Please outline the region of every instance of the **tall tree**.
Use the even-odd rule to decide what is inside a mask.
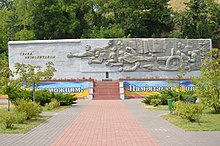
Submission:
[[[125,37],[129,36],[134,37],[161,37],[164,33],[168,31],[172,28],[171,10],[168,6],[168,0],[157,0],[159,1],[151,0],[141,0],[137,1],[129,0],[93,0],[93,13],[94,27],[91,29],[99,30],[103,32],[103,27],[107,31],[112,29],[115,30],[120,30],[117,32],[123,32]]]
[[[34,21],[34,25],[33,25],[35,32],[36,35],[38,39],[46,39],[67,38],[80,38],[82,34],[82,27],[85,26],[82,21],[82,16],[81,16],[84,9],[85,8],[80,8],[76,0],[71,1],[69,0],[32,0],[31,9],[32,7],[32,13]]]
[[[183,11],[175,13],[175,17],[174,21],[176,25],[175,28],[176,28],[173,32],[171,36],[173,37],[190,38],[211,38],[213,41],[213,46],[216,47],[220,48],[220,31],[219,27],[220,23],[220,15],[219,17],[220,9],[220,3],[219,3],[214,0],[190,0],[186,5],[186,9]]]
[[[208,6],[209,10],[208,8],[210,18],[210,22],[212,27],[212,35],[211,37],[213,41],[213,46],[219,48],[220,50],[220,14],[219,16],[220,12],[220,3],[218,3],[212,0],[208,0],[208,4],[209,8]]]

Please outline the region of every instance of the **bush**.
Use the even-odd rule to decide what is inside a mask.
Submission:
[[[179,116],[182,114],[184,106],[184,103],[181,101],[175,101],[177,102],[173,102],[173,109],[176,115],[177,114]]]
[[[147,97],[145,97],[143,101],[141,102],[143,103],[151,105],[149,104],[151,104],[151,100],[154,99],[159,99],[160,97],[160,95],[158,94],[154,95],[151,95]]]
[[[31,99],[32,101],[32,92],[29,90],[18,89],[16,90],[12,93],[10,95],[10,99],[13,104],[18,105],[17,101],[19,101],[19,99],[23,99],[27,100]]]
[[[24,112],[16,112],[15,115],[15,122],[18,123],[23,123],[27,118],[27,114]]]
[[[26,113],[26,119],[28,120],[39,115],[40,112],[41,114],[42,110],[42,109],[40,105],[36,103],[29,100],[21,100],[18,102],[18,106],[16,106],[16,111],[18,112],[22,112]]]
[[[178,99],[179,93],[180,95],[180,100],[182,100],[182,101],[186,99],[187,96],[192,97],[194,96],[194,91],[180,92],[173,90],[166,90],[162,92],[161,93],[160,97],[162,104],[162,105],[166,105],[168,104],[167,101],[168,99],[173,98],[176,102]]]
[[[60,101],[59,103],[56,99],[52,99],[50,103],[46,103],[45,106],[45,107],[47,110],[51,110],[60,106]]]
[[[61,106],[74,104],[77,99],[77,98],[73,96],[75,95],[67,94],[62,94],[58,93],[60,94],[54,94],[54,98],[59,102],[60,102],[60,104]]]
[[[46,90],[37,90],[39,91],[35,91],[35,98],[37,103],[40,103],[41,106],[43,106],[47,103],[51,102],[52,97],[52,93]]]
[[[194,122],[194,121],[199,122],[199,120],[202,114],[203,108],[204,107],[200,104],[182,103],[184,102],[178,101],[174,103],[174,110],[177,115],[184,119],[188,119],[189,121]]]
[[[161,105],[162,101],[161,103],[161,99],[152,99],[150,104],[156,106]]]
[[[13,122],[15,121],[14,114],[15,113],[7,112],[0,115],[0,122],[4,124],[5,126],[5,128],[12,128],[13,126]]]
[[[37,90],[39,91],[35,91],[35,101],[41,105],[43,106],[47,103],[50,103],[51,101],[51,99],[55,98],[59,103],[60,101],[60,105],[69,105],[74,104],[77,99],[74,95],[68,94],[56,93],[52,93],[46,90]],[[18,89],[10,95],[10,98],[13,104],[18,105],[17,101],[22,100],[20,99],[31,100],[33,99],[32,91],[28,90]]]

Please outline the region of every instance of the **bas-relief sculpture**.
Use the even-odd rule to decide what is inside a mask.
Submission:
[[[102,46],[93,48],[88,43],[85,47],[83,52],[79,53],[71,53],[67,54],[67,58],[75,58],[75,57],[88,60],[88,64],[104,64],[111,67],[118,67],[118,71],[123,72],[148,71],[177,71],[179,67],[187,71],[196,71],[200,69],[201,62],[205,57],[208,51],[210,51],[211,45],[211,40],[203,40],[169,39],[113,39],[109,40],[106,46]]]

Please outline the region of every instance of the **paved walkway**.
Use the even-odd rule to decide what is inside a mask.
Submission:
[[[93,100],[89,106],[85,109],[69,127],[64,130],[64,131],[52,145],[53,146],[72,145],[77,146],[81,145],[90,146],[153,146],[157,145],[154,139],[150,136],[146,130],[136,119],[132,114],[125,106],[121,100]]]
[[[66,109],[66,110],[59,113],[52,113],[53,117],[46,121],[29,132],[25,134],[0,134],[0,146],[49,146],[63,131],[72,121],[74,121],[81,111],[87,106],[90,101],[88,100],[79,100],[77,105],[74,105],[70,108]],[[46,113],[46,115],[51,115],[51,113]]]
[[[87,100],[79,100],[78,104],[60,113],[54,113],[54,117],[43,123],[26,134],[15,134],[11,135],[7,134],[0,134],[0,146],[31,146],[70,145],[83,145],[96,146],[109,145],[116,146],[114,145],[123,146],[151,145],[172,146],[214,146],[219,145],[220,141],[220,132],[185,132],[177,127],[172,125],[168,122],[159,117],[159,115],[165,112],[152,111],[145,109],[141,106],[141,99],[130,99],[132,100],[119,101],[101,101],[95,100],[91,101]],[[44,113],[48,115],[52,113]]]
[[[148,131],[157,141],[161,146],[216,146],[220,145],[220,131],[216,131],[210,132],[206,131],[202,132],[186,132],[176,126],[173,125],[168,122],[160,117],[161,114],[166,114],[170,112],[153,111],[149,110],[143,108],[143,106],[140,106],[141,100],[142,99],[132,99],[130,100],[125,100],[124,103],[133,114],[144,126]]]

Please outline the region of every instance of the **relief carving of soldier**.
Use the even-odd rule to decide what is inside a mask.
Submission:
[[[71,53],[66,56],[70,58],[76,57],[89,59],[87,64],[104,64],[110,67],[118,67],[118,71],[130,72],[137,71],[156,71],[160,70],[169,71],[177,71],[179,67],[188,71],[199,70],[201,62],[204,52],[205,51],[201,52],[201,47],[194,46],[190,43],[188,41],[182,40],[176,43],[176,47],[175,45],[170,48],[166,48],[165,46],[162,46],[166,44],[159,44],[152,47],[155,47],[160,46],[160,48],[153,48],[154,50],[153,52],[149,42],[145,40],[133,40],[138,41],[135,46],[135,42],[129,43],[132,41],[120,40],[109,40],[106,46],[93,48],[89,45],[86,45],[84,51],[81,53]],[[198,46],[204,47],[205,45],[198,42]],[[163,52],[159,50],[163,48]],[[138,51],[141,50],[145,49],[145,51]],[[166,42],[164,41],[157,41],[160,42]],[[196,48],[198,49],[193,49]]]

